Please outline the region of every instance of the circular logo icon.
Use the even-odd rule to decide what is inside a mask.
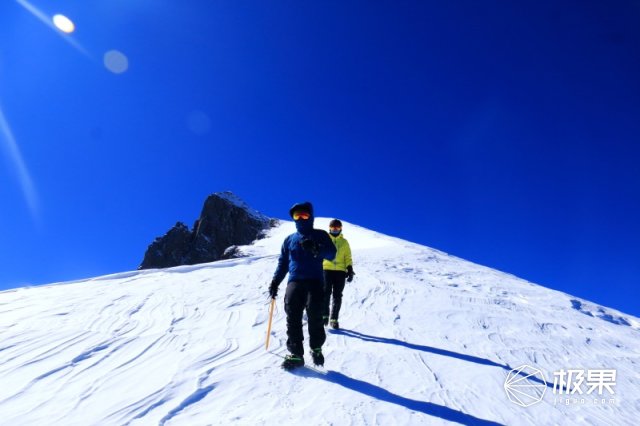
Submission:
[[[514,403],[524,407],[528,407],[541,401],[547,388],[547,383],[542,372],[538,369],[527,365],[524,365],[510,371],[504,383],[504,388],[509,399]]]

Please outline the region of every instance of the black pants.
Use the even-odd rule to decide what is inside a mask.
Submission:
[[[345,286],[346,273],[342,271],[336,271],[324,270],[324,291],[323,312],[323,316],[330,316],[331,319],[338,320],[339,313],[341,306],[343,290]],[[329,311],[330,304],[332,293],[333,295],[333,303],[331,307],[331,311]]]
[[[309,339],[311,349],[321,348],[326,339],[326,336],[322,319],[323,287],[323,283],[315,280],[301,280],[299,281],[290,281],[287,285],[285,297],[285,311],[287,315],[287,347],[290,353],[301,356],[304,354],[303,342],[304,338],[303,334],[302,323],[304,309],[306,308],[307,312]]]

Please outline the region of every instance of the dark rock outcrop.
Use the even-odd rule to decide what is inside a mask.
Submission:
[[[193,229],[189,230],[185,224],[179,222],[163,236],[156,239],[148,248],[139,269],[162,268],[184,265],[190,265],[209,262],[225,258],[242,257],[242,252],[237,246],[247,245],[263,236],[265,230],[277,223],[276,219],[271,219],[252,209],[243,201],[229,191],[210,195],[205,202],[200,217],[194,224]]]

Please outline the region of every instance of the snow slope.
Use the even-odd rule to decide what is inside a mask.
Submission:
[[[281,242],[294,229],[292,222],[284,222],[265,239],[243,248],[248,257],[195,266],[129,272],[75,282],[0,292],[0,425],[274,425],[359,425],[476,424],[551,425],[555,424],[634,425],[640,417],[640,319],[450,256],[444,253],[345,223],[345,234],[353,248],[356,279],[345,288],[341,323],[345,330],[329,333],[325,348],[327,375],[304,369],[292,374],[279,369],[280,358],[264,350],[269,305],[266,290],[275,268]],[[568,368],[617,370],[614,404],[556,404],[552,390],[553,372]],[[549,384],[542,402],[526,408],[509,401],[503,387],[510,370],[527,363],[543,371]],[[285,354],[285,314],[280,296],[274,318],[270,351]],[[326,229],[329,219],[317,219],[316,227]]]

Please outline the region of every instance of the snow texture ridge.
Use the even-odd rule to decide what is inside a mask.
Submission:
[[[263,239],[241,249],[249,257],[167,269],[127,272],[74,282],[0,292],[0,425],[227,425],[231,423],[246,425],[416,425],[420,424],[539,425],[574,424],[601,425],[635,425],[640,417],[640,319],[406,241],[387,236],[344,222],[344,232],[352,247],[356,277],[345,289],[340,321],[344,329],[329,333],[324,348],[326,375],[304,369],[290,374],[279,369],[280,358],[264,350],[268,316],[268,289],[283,238],[294,230],[293,223],[284,221]],[[566,404],[554,402],[552,371],[571,369],[616,369],[615,404]],[[527,364],[547,373],[546,395],[540,403],[525,408],[509,401],[503,386],[511,370]],[[270,352],[285,354],[286,328],[281,289],[273,322]],[[316,227],[326,229],[329,218],[316,218]]]

